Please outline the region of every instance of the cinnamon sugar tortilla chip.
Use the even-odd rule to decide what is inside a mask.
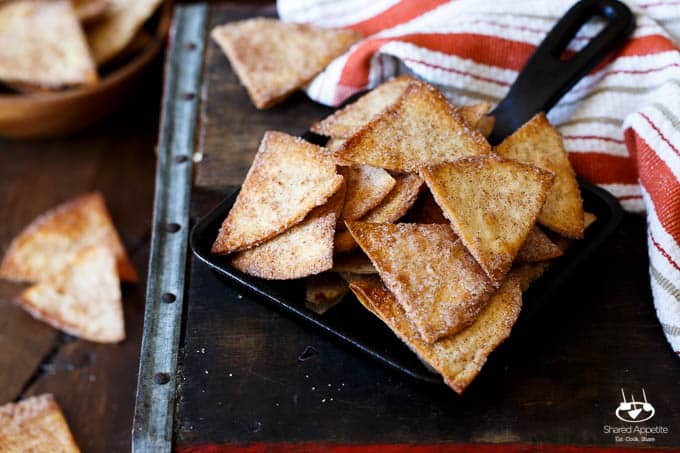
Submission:
[[[401,76],[391,79],[377,87],[361,97],[356,101],[333,113],[321,121],[314,123],[309,130],[318,134],[338,139],[345,139],[350,137],[360,130],[372,119],[397,101],[414,79],[408,76]]]
[[[423,184],[422,178],[414,174],[409,174],[397,178],[396,185],[383,201],[362,218],[361,221],[375,223],[393,223],[403,217],[408,210],[415,202]],[[336,233],[335,242],[335,249],[336,253],[341,253],[350,251],[356,248],[357,245],[352,236],[346,231],[340,231]]]
[[[480,132],[469,126],[436,88],[422,82],[411,82],[397,103],[387,109],[346,141],[342,148],[334,153],[338,159],[359,164],[369,165],[402,172],[409,172],[417,170],[423,166],[452,161],[465,156],[488,154],[491,148]]]
[[[314,207],[324,204],[342,186],[343,178],[336,173],[335,163],[318,147],[299,138],[282,133],[269,131],[265,134],[235,203],[222,225],[211,251],[218,254],[227,254],[254,247],[270,239],[303,220]]]
[[[46,88],[58,88],[93,83],[98,79],[95,64],[90,54],[84,34],[69,0],[41,1],[22,1],[0,2],[0,80]]]
[[[342,301],[344,297],[349,291],[348,282],[336,273],[323,273],[311,276],[306,279],[306,294],[305,298],[307,307],[318,314],[323,314],[330,309]]]
[[[522,302],[518,279],[512,278],[506,280],[472,324],[463,331],[430,344],[421,339],[417,330],[396,298],[382,284],[367,280],[356,280],[350,284],[350,288],[364,306],[378,317],[427,364],[441,374],[446,384],[459,394],[463,392],[480,372],[490,353],[508,337],[520,313]]]
[[[360,218],[377,205],[388,195],[395,185],[396,181],[388,172],[383,169],[369,166],[359,165],[360,166],[341,167],[341,173],[345,179],[346,185],[346,192],[345,203],[341,217],[342,220],[355,220]]]
[[[377,271],[367,256],[362,251],[353,251],[355,252],[339,254],[334,257],[334,263],[333,270],[339,273],[358,274],[376,274]]]
[[[525,262],[535,262],[546,261],[561,256],[563,253],[562,249],[555,244],[539,227],[534,226],[530,231],[525,240],[517,255],[516,261],[520,263]]]
[[[492,131],[495,124],[495,117],[486,115],[491,110],[491,105],[487,102],[481,102],[483,103],[460,107],[458,111],[465,121],[471,126],[479,130],[483,136],[488,137]]]
[[[211,33],[212,38],[221,48],[228,58],[241,83],[245,86],[255,106],[260,109],[266,109],[280,102],[321,72],[331,61],[345,52],[353,44],[361,38],[361,34],[350,30],[321,28],[305,24],[285,23],[275,19],[259,17],[226,24],[213,29]]]
[[[163,0],[114,0],[105,17],[94,23],[87,30],[87,37],[93,57],[98,65],[104,64],[112,59],[130,43],[147,19],[151,17]]]
[[[16,452],[49,453],[57,452],[62,453],[76,453],[80,452],[62,412],[51,394],[43,394],[43,395],[27,398],[16,403],[10,403],[0,406],[0,451],[9,453]]]
[[[583,238],[584,217],[582,199],[576,178],[563,145],[561,135],[548,121],[544,114],[540,113],[534,117],[496,147],[494,151],[501,156],[536,166],[555,173],[555,181],[548,194],[547,199],[539,215],[538,220],[542,225],[563,235],[575,239]]]
[[[521,290],[524,292],[529,288],[534,281],[538,280],[548,268],[550,264],[550,261],[542,261],[544,262],[523,263],[519,263],[514,265],[509,275],[515,275],[519,282]]]
[[[22,292],[19,299],[19,304],[36,318],[44,321],[56,328],[75,336],[95,342],[106,343],[121,342],[125,337],[124,321],[119,282],[116,270],[114,257],[108,248],[98,245],[93,245],[81,250],[70,265],[62,271]]]
[[[494,156],[463,158],[455,162],[426,168],[421,173],[434,197],[456,233],[496,286],[499,285],[529,233],[544,202],[553,178],[552,174],[539,168]]]
[[[443,337],[455,334],[471,324],[486,304],[493,288],[484,272],[447,225],[389,224],[380,224],[360,222],[347,222],[348,230],[373,263],[385,284],[394,294],[425,342],[431,343]]]
[[[336,192],[326,204],[312,210],[305,220],[279,235],[258,246],[238,253],[232,260],[232,265],[243,272],[257,277],[274,280],[284,280],[300,278],[322,272],[331,269],[333,262],[333,242],[336,224],[343,205],[345,194],[344,187]]]
[[[12,241],[0,266],[0,278],[21,282],[37,282],[62,271],[72,262],[79,251],[90,245],[101,244],[108,248],[116,258],[119,276],[124,281],[137,281],[137,275],[127,255],[106,207],[104,199],[100,193],[95,192],[77,197],[46,212],[37,218]]]
[[[81,23],[89,23],[103,18],[111,9],[113,5],[113,0],[71,0],[74,9],[77,16]]]
[[[590,227],[597,219],[596,215],[592,213],[588,212],[584,212],[584,230]]]

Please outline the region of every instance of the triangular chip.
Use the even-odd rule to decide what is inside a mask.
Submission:
[[[565,150],[560,133],[550,124],[544,114],[540,113],[533,118],[510,136],[494,149],[496,153],[506,158],[513,159],[545,169],[555,174],[555,180],[538,218],[540,223],[550,229],[570,238],[579,239],[583,237],[584,216],[583,207],[579,186]]]
[[[349,291],[348,282],[336,273],[324,273],[311,276],[306,279],[306,306],[311,310],[321,315],[342,301],[344,297]]]
[[[539,227],[535,226],[530,231],[515,260],[520,263],[525,262],[535,262],[546,261],[561,256],[563,253],[562,249],[556,245]]]
[[[584,229],[588,229],[597,219],[596,215],[592,213],[588,212],[584,212]]]
[[[0,406],[0,451],[8,453],[20,452],[43,453],[76,453],[80,452],[62,412],[51,394],[44,394],[39,396],[31,397],[15,403],[10,403]]]
[[[472,325],[455,335],[444,338],[432,344],[428,344],[421,339],[416,329],[394,296],[382,285],[369,280],[355,280],[349,286],[363,305],[377,316],[385,323],[427,364],[441,374],[446,384],[459,394],[463,392],[479,373],[486,361],[489,354],[508,337],[520,313],[522,302],[518,281],[512,278],[505,281],[476,319]]]
[[[389,224],[381,224],[358,222],[347,222],[348,229],[360,246],[372,261],[386,285],[394,294],[426,342],[431,343],[441,338],[458,332],[471,324],[485,305],[494,289],[484,272],[447,225]]]
[[[265,134],[235,203],[222,225],[218,236],[212,247],[212,253],[227,254],[253,247],[262,243],[300,222],[315,207],[323,204],[342,186],[343,178],[337,174],[334,162],[318,147],[299,138],[282,133],[269,131]]]
[[[162,2],[162,0],[114,0],[110,10],[104,18],[92,24],[87,30],[87,37],[93,57],[98,65],[105,63],[113,58],[131,42],[146,20],[150,18],[154,12]]]
[[[367,256],[362,251],[358,250],[350,253],[343,253],[335,256],[333,270],[338,273],[361,274],[376,274],[377,271]]]
[[[83,23],[87,23],[95,21],[105,17],[112,7],[113,5],[113,0],[71,0],[77,17]]]
[[[287,97],[293,92],[304,85],[320,72],[335,58],[341,55],[353,44],[361,38],[361,34],[350,30],[321,28],[305,24],[285,23],[275,19],[260,17],[226,24],[213,29],[211,35],[230,60],[232,67],[247,90],[255,106],[260,109],[269,108]]]
[[[395,180],[385,169],[361,165],[348,167],[341,167],[341,173],[345,179],[347,189],[344,206],[341,217],[342,220],[355,220],[360,218],[377,205],[387,196],[396,184]]]
[[[116,258],[119,277],[124,281],[137,281],[137,275],[128,257],[108,212],[102,195],[96,192],[80,196],[48,211],[37,218],[12,241],[0,267],[0,277],[15,281],[37,282],[62,271],[72,262],[79,251],[88,246],[98,244],[107,247]]]
[[[423,169],[422,174],[435,199],[449,220],[454,230],[494,283],[499,285],[535,222],[553,178],[552,174],[544,170],[494,156],[482,156],[462,159],[454,162]]]
[[[342,207],[345,194],[343,187],[325,204],[312,210],[305,220],[279,235],[258,246],[238,253],[232,260],[232,265],[243,272],[258,277],[273,280],[284,280],[300,278],[326,271],[331,269],[333,265],[333,252],[335,228]]]
[[[15,82],[50,88],[57,88],[97,82],[97,74],[94,62],[90,55],[85,37],[69,0],[41,1],[23,1],[0,2],[0,81]]]
[[[356,101],[335,112],[319,122],[313,124],[309,130],[318,134],[338,139],[345,139],[351,137],[376,116],[395,103],[414,79],[408,76],[399,76],[382,84],[361,97]]]
[[[375,223],[394,223],[402,217],[415,202],[423,184],[423,180],[418,176],[414,174],[409,174],[397,178],[395,187],[391,191],[380,204],[366,214],[360,221]],[[357,245],[350,233],[346,231],[340,231],[336,233],[335,242],[335,252],[342,253],[355,249]]]
[[[550,261],[542,261],[544,262],[525,263],[515,264],[509,274],[516,276],[520,284],[520,287],[523,292],[527,290],[531,285],[534,282],[540,278],[550,265]]]
[[[412,82],[396,104],[387,109],[344,143],[343,147],[336,151],[336,156],[339,160],[405,172],[415,171],[424,166],[452,161],[462,157],[486,154],[490,152],[490,146],[480,132],[468,125],[436,88],[422,82]]]
[[[116,271],[115,260],[109,249],[98,245],[94,245],[81,250],[67,269],[25,290],[20,296],[19,304],[36,318],[44,321],[56,328],[75,336],[95,342],[106,343],[113,343],[121,341],[125,338],[125,332],[119,280]]]
[[[486,102],[481,102],[483,103],[460,107],[458,111],[465,121],[471,126],[479,130],[483,136],[488,137],[491,133],[495,124],[495,117],[487,115],[492,105]]]

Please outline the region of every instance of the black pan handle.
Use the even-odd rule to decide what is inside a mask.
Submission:
[[[618,0],[581,0],[571,7],[547,35],[526,64],[506,96],[492,113],[496,118],[495,126],[490,138],[491,144],[497,144],[517,129],[537,113],[549,111],[568,90],[622,42],[635,28],[635,19],[629,8]],[[591,19],[599,16],[606,21],[604,28],[580,51],[567,59],[562,59],[561,55],[578,30]]]

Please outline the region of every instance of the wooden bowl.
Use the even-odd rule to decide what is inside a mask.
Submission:
[[[138,86],[147,67],[163,49],[172,17],[172,5],[165,1],[157,13],[158,18],[153,37],[149,44],[126,62],[107,73],[95,84],[58,91],[37,91],[33,92],[0,94],[0,137],[14,139],[40,138],[62,136],[81,130],[103,118],[117,108],[128,95]]]

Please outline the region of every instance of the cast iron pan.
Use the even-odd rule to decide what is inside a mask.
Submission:
[[[621,43],[634,29],[634,18],[629,9],[617,0],[582,0],[574,5],[549,33],[530,59],[505,98],[492,113],[496,118],[496,124],[490,139],[491,143],[498,143],[540,111],[548,111],[575,83]],[[304,304],[304,280],[268,281],[244,274],[232,267],[228,257],[212,255],[210,249],[224,220],[236,199],[238,191],[225,200],[197,223],[192,230],[190,240],[191,247],[195,255],[221,275],[259,296],[261,300],[282,310],[411,377],[430,382],[441,382],[441,378],[427,369],[413,353],[377,318],[366,310],[350,294],[345,301],[321,316],[307,309]],[[584,181],[579,181],[585,210],[597,215],[597,221],[586,230],[584,240],[574,242],[566,254],[555,261],[548,270],[525,294],[520,323],[524,323],[537,309],[550,300],[575,271],[615,230],[622,218],[622,210],[617,200],[605,191]],[[564,50],[581,26],[594,17],[601,17],[607,25],[583,49],[568,59],[561,57]],[[324,145],[326,138],[307,133],[303,136],[318,144]]]

